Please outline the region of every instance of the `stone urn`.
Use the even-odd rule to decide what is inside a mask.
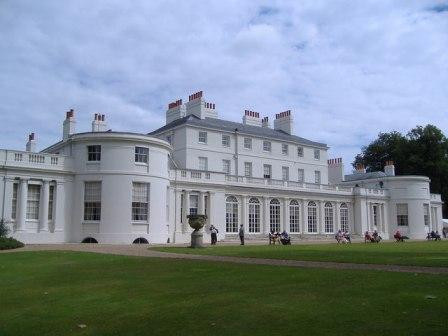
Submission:
[[[203,235],[202,228],[204,227],[207,217],[206,215],[197,214],[195,215],[188,215],[187,217],[189,222],[190,228],[191,226],[194,230],[191,234],[191,248],[200,248],[204,247],[203,244]]]

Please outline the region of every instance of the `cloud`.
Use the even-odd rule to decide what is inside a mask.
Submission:
[[[0,100],[1,148],[23,148],[28,132],[36,131],[40,149],[59,140],[65,111],[72,107],[76,110],[78,131],[88,131],[93,113],[106,113],[111,129],[146,133],[164,124],[166,105],[173,100],[186,97],[197,90],[204,90],[207,100],[215,102],[222,118],[240,121],[243,109],[251,109],[272,117],[276,112],[293,109],[296,133],[312,140],[329,143],[331,156],[343,156],[347,166],[361,148],[382,131],[406,131],[418,124],[434,123],[447,134],[448,78],[448,21],[446,17],[446,2],[425,0],[399,1],[328,1],[318,0],[298,1],[140,1],[131,2],[113,1],[40,2],[18,1],[1,1],[0,6]]]

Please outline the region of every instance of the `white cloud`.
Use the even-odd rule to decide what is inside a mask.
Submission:
[[[1,1],[0,6],[0,100],[1,148],[23,148],[27,132],[36,131],[41,149],[59,139],[64,112],[72,107],[77,110],[78,131],[88,130],[93,113],[100,112],[107,114],[112,129],[148,132],[163,124],[166,103],[178,98],[184,98],[196,90],[204,90],[208,100],[215,102],[222,118],[239,121],[244,108],[249,108],[270,116],[287,109],[293,110],[297,135],[328,143],[334,156],[343,156],[347,166],[362,146],[374,138],[378,132],[394,130],[405,131],[418,124],[434,123],[447,133],[448,79],[448,3],[444,1],[313,0],[305,1],[207,1],[115,1],[81,1],[71,2],[49,1]]]

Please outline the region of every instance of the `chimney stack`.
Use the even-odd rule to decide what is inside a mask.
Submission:
[[[66,112],[66,118],[63,123],[63,140],[65,140],[69,138],[69,136],[75,133],[75,127],[76,123],[74,115],[74,111],[75,110],[71,109],[70,110]]]
[[[362,174],[366,173],[366,170],[364,164],[360,163],[359,163],[357,164],[356,165],[356,173],[358,174]]]
[[[262,126],[262,124],[259,113],[257,112],[252,111],[248,110],[243,111],[245,112],[243,116],[243,124],[247,125],[258,126]]]
[[[172,102],[168,104],[168,108],[166,112],[166,124],[168,124],[177,119],[179,119],[185,116],[186,114],[185,106],[186,105],[182,104],[182,99],[178,99],[178,100]]]
[[[35,138],[35,133],[30,133],[28,137],[28,142],[26,144],[26,151],[29,152],[36,152],[36,146],[37,146]]]
[[[262,121],[262,127],[266,127],[269,128],[270,126],[269,119],[267,116],[263,118]]]
[[[394,162],[390,160],[388,161],[386,161],[384,169],[385,174],[388,176],[395,176],[395,169]]]
[[[339,184],[344,181],[344,166],[342,160],[342,158],[334,158],[336,159],[331,159],[327,160],[328,168],[328,179],[330,184],[335,185]]]
[[[107,124],[105,120],[105,115],[103,114],[95,113],[94,118],[94,119],[92,122],[92,132],[105,132],[107,129]]]
[[[189,96],[189,100],[186,104],[186,115],[194,115],[201,119],[205,119],[206,117],[211,118],[218,118],[218,114],[216,110],[216,104],[207,102],[203,98],[203,91],[199,91]]]
[[[293,132],[293,119],[291,114],[291,110],[289,110],[279,113],[276,114],[276,118],[274,121],[274,129],[280,131],[282,131],[286,133],[291,135]]]

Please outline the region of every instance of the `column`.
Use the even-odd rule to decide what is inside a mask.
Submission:
[[[334,209],[334,232],[337,232],[340,228],[340,202],[335,202],[333,203]]]
[[[4,208],[3,209],[4,219],[7,225],[12,219],[12,202],[13,192],[14,178],[10,177],[4,177],[5,185],[5,190],[3,204]]]
[[[220,227],[219,226],[220,223],[215,221],[214,219],[216,215],[217,208],[218,207],[214,206],[215,202],[215,192],[208,192],[208,196],[207,205],[206,204],[205,200],[205,196],[207,196],[207,193],[203,193],[205,194],[199,197],[203,197],[204,207],[204,214],[205,212],[205,207],[207,206],[207,214],[206,226],[204,231],[209,232],[209,229],[212,224],[216,227]],[[220,229],[220,234],[224,234],[225,232],[225,222],[224,225],[224,229]],[[225,201],[225,196],[224,199]],[[225,208],[225,203],[224,206]]]
[[[282,224],[281,233],[283,230],[288,232],[290,231],[289,222],[289,198],[284,198],[283,201],[283,212],[281,220],[282,222]]]
[[[20,180],[19,199],[16,218],[17,218],[17,231],[25,231],[26,229],[26,218],[27,208],[28,186],[28,179],[26,178],[21,178]]]
[[[49,207],[48,209],[49,201],[49,180],[43,180],[42,190],[40,202],[40,211],[39,209],[40,217],[40,224],[39,231],[49,231],[48,222],[48,217]]]
[[[263,211],[259,211],[263,213],[263,221],[261,221],[261,228],[262,226],[261,232],[267,234],[270,232],[270,206],[268,197],[263,197],[262,203],[261,205],[263,209]],[[264,225],[264,229],[263,231],[263,227]]]
[[[180,210],[182,207],[181,201],[182,201],[181,197],[182,191],[176,189],[175,192],[175,205],[174,209],[175,213],[174,219],[175,223],[174,222],[175,228],[175,232],[180,233],[182,232],[181,219],[182,215],[183,215],[181,211]]]
[[[355,222],[354,207],[353,203],[349,202],[351,203],[346,203],[348,207],[349,214],[348,215],[348,221],[349,233],[354,234],[352,233],[363,235],[363,232],[356,232],[355,229]]]
[[[318,207],[317,211],[318,215],[317,217],[318,223],[318,233],[321,234],[325,234],[324,225],[324,221],[325,217],[324,212],[324,202],[322,201],[318,201]]]
[[[308,206],[308,201],[307,199],[303,199],[302,201],[301,199],[301,233],[304,234],[308,232],[308,225],[307,227],[308,219],[308,209],[307,204]]]
[[[184,204],[183,211],[184,209],[183,220],[183,230],[184,232],[188,232],[189,228],[188,219],[187,217],[190,213],[190,191],[186,190],[184,192]]]
[[[243,224],[244,229],[245,233],[249,233],[248,216],[248,198],[245,194],[244,196],[241,196],[241,208],[239,224]]]
[[[65,196],[64,198],[65,190],[65,185],[63,181],[57,181],[56,184],[56,195],[55,200],[56,198],[55,210],[54,227],[54,231],[56,232],[60,232],[64,231],[65,219]]]
[[[205,205],[204,200],[205,192],[200,191],[198,197],[198,214],[205,214]]]

